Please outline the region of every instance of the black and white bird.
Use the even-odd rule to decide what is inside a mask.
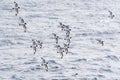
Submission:
[[[64,32],[66,32],[66,37],[70,37],[70,35],[71,29],[68,29]]]
[[[71,43],[71,38],[73,38],[69,36],[68,38],[67,36],[63,39],[66,40],[66,43],[69,44]]]
[[[56,44],[58,44],[59,36],[56,36],[55,38]]]
[[[59,36],[58,37],[55,33],[51,33],[53,34],[53,40],[54,38],[56,42],[54,43],[58,44],[58,40],[60,39]]]
[[[42,43],[41,41],[32,39],[32,46],[29,47],[33,48],[34,54],[35,54],[38,48],[42,48],[43,41]]]
[[[64,29],[65,25],[63,23],[59,22],[59,26],[57,26],[61,28],[62,31]]]
[[[114,12],[112,12],[109,10],[108,9],[109,15],[109,17],[112,19],[116,16],[112,13]]]
[[[71,30],[69,26],[70,25],[67,25],[64,27],[64,31],[70,31]]]
[[[98,43],[102,45],[103,47],[104,45],[104,41],[97,39]]]
[[[48,62],[46,62],[46,61],[42,56],[41,58],[42,62],[41,66],[44,66],[46,71],[48,71]]]
[[[20,21],[19,26],[23,26],[24,32],[27,32],[27,25],[26,27],[27,24],[24,20],[23,18],[19,17]]]
[[[64,48],[63,48],[59,45],[55,46],[57,47],[57,53],[60,53],[61,57],[62,60],[63,56]]]
[[[38,47],[41,48],[42,48],[42,46],[43,42],[39,41],[37,41]]]
[[[14,8],[11,9],[15,10],[16,14],[15,15],[17,16],[19,12],[20,7],[19,7],[17,2],[14,1]]]
[[[33,48],[33,53],[35,54],[37,50],[37,45],[36,40],[32,39],[32,46],[29,47]]]
[[[69,44],[64,43],[63,46],[64,44],[64,51],[67,55],[68,53]]]

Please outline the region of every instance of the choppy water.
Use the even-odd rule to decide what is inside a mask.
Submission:
[[[21,8],[17,17],[16,18],[15,13],[12,9],[14,5],[12,0],[0,0],[0,38],[0,80],[120,80],[120,23],[120,5],[119,7],[120,1],[118,0],[17,0],[17,2]],[[59,45],[60,43],[62,46],[63,39],[62,39],[65,35],[64,31],[57,27],[60,21],[67,25],[70,25],[71,31],[71,36],[72,38],[69,52],[66,56],[64,53],[64,58],[60,59],[59,53],[56,53],[56,49],[54,47],[54,41],[51,37],[53,32],[58,34],[61,37]],[[41,40],[43,43],[43,48],[37,51],[38,52],[34,55],[32,50],[30,47],[32,43],[31,40],[34,39]],[[28,32],[24,34],[22,26],[18,26],[19,22],[18,16],[24,18],[27,23]],[[47,73],[42,65],[41,67],[41,57],[44,57],[48,63],[48,67],[49,69]],[[96,39],[100,39],[104,41],[105,45],[103,46],[97,43]],[[113,19],[110,19],[108,10],[111,10],[115,16]],[[76,72],[79,74],[75,76]]]

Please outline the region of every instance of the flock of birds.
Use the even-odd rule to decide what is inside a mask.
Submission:
[[[43,42],[42,42],[38,40],[32,39],[32,45],[30,46],[33,50],[33,53],[36,54],[38,48],[40,48],[41,50],[42,46]],[[24,30],[25,34],[27,31],[27,25],[26,27],[27,24],[22,17],[19,17],[20,21],[19,26],[22,26]],[[19,7],[17,2],[14,1],[14,8],[12,8],[15,12],[15,16],[18,16],[20,7]],[[44,58],[42,56],[41,58],[42,62],[41,66],[44,66],[46,71],[48,71],[48,65],[46,64],[48,64]]]
[[[64,24],[60,22],[58,27],[61,28],[62,31],[65,31],[66,35],[64,39],[65,40],[67,41],[64,43],[63,42],[63,47],[59,44],[59,40],[60,38],[56,33],[52,33],[53,37],[53,38],[55,41],[55,47],[57,51],[57,53],[61,54],[60,55],[61,60],[62,59],[64,55],[65,54],[63,53],[68,54],[71,41],[71,39],[70,34],[71,30],[69,26],[70,25],[64,25]],[[33,50],[33,54],[36,54],[37,50],[42,48],[43,42],[42,42],[38,40],[32,39],[32,45],[30,46]],[[20,21],[19,26],[22,26],[24,30],[25,34],[27,31],[27,25],[26,27],[27,24],[22,17],[19,17]],[[15,12],[15,16],[18,16],[20,7],[19,7],[17,2],[14,1],[14,8],[12,8]],[[48,71],[48,64],[47,66],[48,62],[46,62],[46,60],[42,57],[41,56],[42,64],[40,65],[44,66],[46,71]]]
[[[70,25],[64,25],[64,24],[60,22],[58,27],[60,27],[63,32],[64,30],[66,34],[64,39],[65,41],[63,44],[63,48],[59,43],[59,39],[61,39],[56,33],[52,33],[53,35],[53,39],[55,39],[55,46],[57,50],[57,53],[60,53],[61,57],[62,60],[64,52],[66,54],[68,54],[69,50],[68,52],[70,45],[71,42],[71,38],[70,34],[71,30],[69,26]]]
[[[59,39],[61,39],[56,33],[52,33],[53,37],[52,39],[56,40],[55,41],[55,47],[57,51],[57,53],[61,54],[60,55],[60,58],[63,59],[64,55],[64,54],[68,54],[69,52],[70,45],[71,41],[72,38],[70,34],[71,34],[71,30],[69,26],[70,25],[66,25],[60,22],[58,27],[63,31],[65,32],[65,39],[64,37],[65,42],[64,42],[62,47],[59,43]],[[41,49],[43,44],[44,43],[38,40],[32,39],[32,45],[30,46],[33,50],[33,53],[36,54],[37,50],[37,49]],[[26,27],[27,24],[22,17],[19,17],[20,21],[19,27],[20,26],[22,26],[24,30],[25,34],[27,31],[27,25]],[[17,2],[14,1],[14,8],[12,8],[15,12],[15,16],[18,16],[20,7],[19,7]],[[48,62],[46,62],[46,60],[42,57],[41,56],[42,64],[40,65],[44,66],[46,71],[48,71]],[[104,41],[100,39],[97,39],[97,42],[103,46],[104,46]],[[109,12],[109,16],[112,20],[115,16],[116,15],[112,15],[114,14],[110,11],[107,12]],[[77,73],[74,75],[79,75]]]
[[[19,26],[23,26],[24,30],[25,33],[27,30],[27,26],[26,28],[27,23],[25,22],[23,18],[19,17],[20,21]],[[14,8],[11,9],[15,10],[15,15],[17,16],[19,12],[20,7],[19,7],[17,2],[14,1]]]

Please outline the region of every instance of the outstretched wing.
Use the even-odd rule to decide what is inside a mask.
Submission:
[[[15,7],[18,7],[18,4],[15,2],[14,1]]]
[[[46,63],[45,58],[44,60],[41,56],[41,60],[42,58],[43,63]]]
[[[21,24],[22,23],[24,23],[24,19],[20,17]]]

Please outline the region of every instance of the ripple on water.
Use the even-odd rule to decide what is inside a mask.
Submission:
[[[119,61],[119,58],[117,56],[113,55],[108,55],[104,58],[115,61]]]
[[[62,71],[63,67],[63,66],[59,64],[55,61],[54,60],[50,60],[48,61],[49,65],[49,70],[53,72],[55,72]]]
[[[25,78],[20,76],[19,78],[17,75],[12,75],[11,78],[13,80],[25,80]]]

